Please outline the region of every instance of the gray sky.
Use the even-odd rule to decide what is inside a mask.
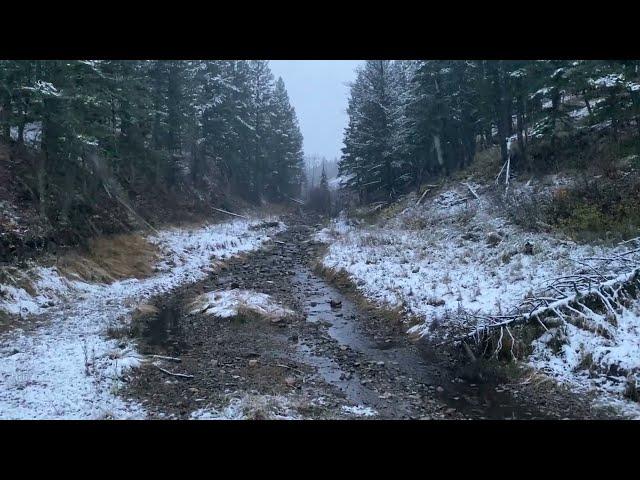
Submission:
[[[345,84],[355,79],[355,68],[362,61],[340,60],[270,60],[270,66],[275,78],[279,76],[283,78],[292,104],[295,108],[304,140],[304,150],[307,155],[316,154],[324,156],[328,159],[341,156],[343,131],[347,124],[347,116],[346,112],[349,89]]]

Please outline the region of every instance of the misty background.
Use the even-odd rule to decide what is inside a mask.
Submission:
[[[355,69],[364,61],[356,60],[270,60],[270,66],[275,78],[281,76],[285,83],[292,104],[295,108],[304,141],[305,164],[308,187],[319,184],[323,161],[329,180],[337,175],[337,164],[343,145],[343,135],[348,119],[346,111],[349,92],[349,83],[355,79]]]

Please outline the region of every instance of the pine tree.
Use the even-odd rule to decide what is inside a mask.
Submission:
[[[392,155],[396,136],[394,130],[397,126],[394,117],[397,113],[397,98],[398,90],[395,86],[396,77],[394,71],[392,61],[367,61],[362,69],[358,72],[356,80],[352,86],[348,110],[350,121],[345,134],[341,171],[352,176],[351,184],[356,185],[362,197],[382,194],[388,197],[395,194],[398,182],[398,172]]]
[[[283,195],[288,196],[299,193],[297,188],[300,183],[300,178],[302,171],[303,154],[302,149],[302,137],[297,122],[294,110],[290,103],[282,77],[277,79],[271,101],[270,112],[271,126],[268,138],[268,161],[270,168],[265,180],[265,189],[272,199],[278,198]]]
[[[324,163],[323,161],[322,169],[319,186],[320,202],[322,212],[326,214],[330,213],[331,203],[330,192]]]

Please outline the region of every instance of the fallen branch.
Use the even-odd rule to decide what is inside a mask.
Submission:
[[[194,376],[185,374],[171,372],[159,366],[154,364],[154,366],[164,373],[169,375],[178,377],[182,378],[186,378],[190,379],[195,377]]]
[[[506,166],[506,161],[503,165],[496,178],[495,183],[497,185],[499,184],[499,180]]]
[[[618,245],[623,245],[629,243],[636,242],[640,242],[640,237],[636,237],[634,238],[620,242],[619,241]]]
[[[591,295],[602,303],[604,309],[609,315],[616,316],[617,314],[606,293],[608,289],[612,290],[617,284],[621,287],[632,282],[637,282],[640,276],[640,267],[631,271],[595,285],[595,288],[590,287],[581,291],[576,289],[576,295],[569,296],[562,292],[558,292],[566,296],[550,301],[544,301],[542,305],[527,312],[522,312],[523,305],[531,303],[531,298],[519,306],[514,314],[497,316],[477,315],[471,315],[485,322],[469,333],[440,342],[437,346],[462,342],[470,338],[479,338],[481,333],[486,333],[497,328],[501,328],[500,345],[503,335],[503,329],[511,325],[537,320],[548,331],[547,327],[540,320],[546,316],[554,316],[558,318],[560,323],[565,322],[574,323],[569,314],[560,312],[568,311],[579,316],[582,320],[581,328],[603,335],[611,334],[603,330],[602,325],[593,325],[594,320],[601,316],[586,306],[579,298],[585,295]],[[577,305],[582,311],[577,310],[570,305]],[[555,288],[551,284],[548,288]],[[511,332],[507,331],[511,337]],[[499,349],[494,354],[498,353]]]
[[[462,181],[462,185],[466,186],[472,194],[481,204],[483,203],[481,199],[474,189],[473,189],[469,183],[463,182]]]
[[[426,195],[431,189],[427,188],[423,193],[417,202],[415,206],[417,207],[421,202]]]
[[[216,208],[214,208],[214,210],[233,216],[243,218],[248,220],[249,218],[246,216],[238,214],[224,210]]]
[[[151,355],[152,358],[156,358],[157,359],[170,361],[178,363],[182,362],[180,358],[166,356],[158,355]]]
[[[295,202],[296,203],[301,204],[299,205],[304,205],[304,202],[302,200],[296,199],[292,197],[286,196],[286,198]]]

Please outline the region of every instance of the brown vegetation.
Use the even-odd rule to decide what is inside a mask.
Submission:
[[[70,252],[58,258],[55,263],[60,272],[70,277],[76,277],[86,281],[108,283],[127,278],[144,278],[150,276],[153,272],[153,267],[158,259],[158,251],[156,246],[150,243],[141,234],[120,234],[89,240],[86,250],[78,252]]]

